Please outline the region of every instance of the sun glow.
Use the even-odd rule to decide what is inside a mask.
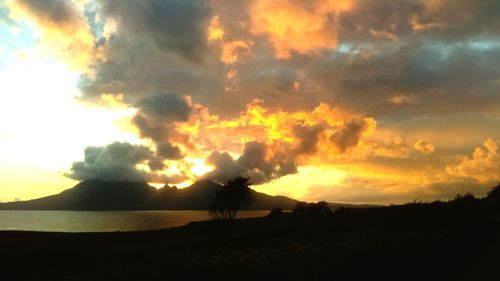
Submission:
[[[0,181],[4,194],[16,194],[15,197],[21,199],[27,199],[40,192],[31,189],[59,191],[71,185],[74,181],[61,177],[75,159],[79,159],[85,147],[91,145],[102,145],[118,140],[136,143],[139,141],[135,134],[118,128],[114,123],[126,118],[130,113],[128,109],[120,108],[89,107],[79,103],[76,98],[78,93],[75,87],[79,74],[62,62],[42,55],[34,49],[26,49],[17,53],[22,55],[13,56],[0,66],[0,159],[11,166],[23,167],[22,174],[45,174],[44,180],[39,177],[27,177],[10,173],[2,174]],[[24,178],[23,185],[30,186],[21,193],[14,190],[10,191],[8,186],[16,187],[7,183],[12,182],[16,179]],[[0,198],[0,200],[13,200],[14,198]],[[41,189],[40,182],[46,182]],[[25,190],[32,190],[31,194]]]
[[[317,201],[317,198],[314,198],[310,192],[310,187],[321,186],[341,186],[343,181],[347,176],[349,174],[337,168],[329,166],[318,167],[312,166],[305,166],[303,167],[299,167],[299,172],[295,174],[285,176],[272,182],[251,187],[260,192],[264,192],[268,194],[288,196],[292,198],[299,198],[306,200]]]
[[[192,163],[193,164],[191,167],[191,172],[196,176],[201,176],[213,170],[214,168],[206,163],[204,159],[189,159],[188,161]]]
[[[153,183],[149,182],[148,184],[151,186],[152,186],[157,189],[163,188],[165,185],[164,183]]]

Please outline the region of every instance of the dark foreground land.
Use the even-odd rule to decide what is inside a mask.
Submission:
[[[500,213],[497,200],[463,197],[448,203],[412,204],[380,208],[360,209],[342,209],[330,215],[313,214],[287,215],[265,218],[241,220],[232,223],[212,222],[193,223],[183,227],[157,231],[120,233],[81,233],[77,234],[57,233],[0,232],[0,280],[227,280],[500,280],[498,269],[500,258]]]

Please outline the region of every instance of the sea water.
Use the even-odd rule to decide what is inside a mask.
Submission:
[[[10,211],[2,210],[0,213],[0,230],[42,231],[47,232],[100,232],[133,231],[150,230],[181,226],[196,221],[210,220],[210,216],[207,211],[30,211]],[[261,217],[267,215],[270,211],[240,211],[237,216],[239,218]]]

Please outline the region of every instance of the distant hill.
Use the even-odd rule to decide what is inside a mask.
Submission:
[[[0,204],[0,210],[206,210],[212,201],[216,193],[222,186],[209,180],[201,180],[186,188],[180,189],[168,186],[158,189],[151,186],[146,183],[130,182],[120,182],[96,180],[82,182],[73,187],[58,194],[28,201],[9,202]],[[243,208],[249,210],[269,210],[275,208],[291,210],[298,201],[282,196],[272,196],[252,190],[255,201]],[[342,206],[353,207],[357,205],[330,203],[332,210]]]
[[[82,182],[73,187],[58,194],[28,201],[9,202],[0,204],[0,209],[7,210],[206,210],[212,201],[217,191],[222,187],[211,181],[206,180],[198,181],[189,187],[182,189],[168,186],[158,189],[151,186],[146,183],[130,182],[119,182],[96,180]],[[266,210],[274,208],[292,209],[298,201],[282,196],[271,196],[255,191],[251,191],[256,201],[245,208],[255,210]]]

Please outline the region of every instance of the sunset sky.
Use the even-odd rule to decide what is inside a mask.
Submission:
[[[247,175],[258,191],[312,201],[391,204],[419,200],[448,199],[467,192],[483,196],[500,178],[500,0],[239,0],[0,0],[0,201],[25,200],[53,194],[73,186],[79,181],[93,179],[128,181],[146,181],[159,186],[166,184],[184,187],[201,178],[222,182],[239,175]]]

